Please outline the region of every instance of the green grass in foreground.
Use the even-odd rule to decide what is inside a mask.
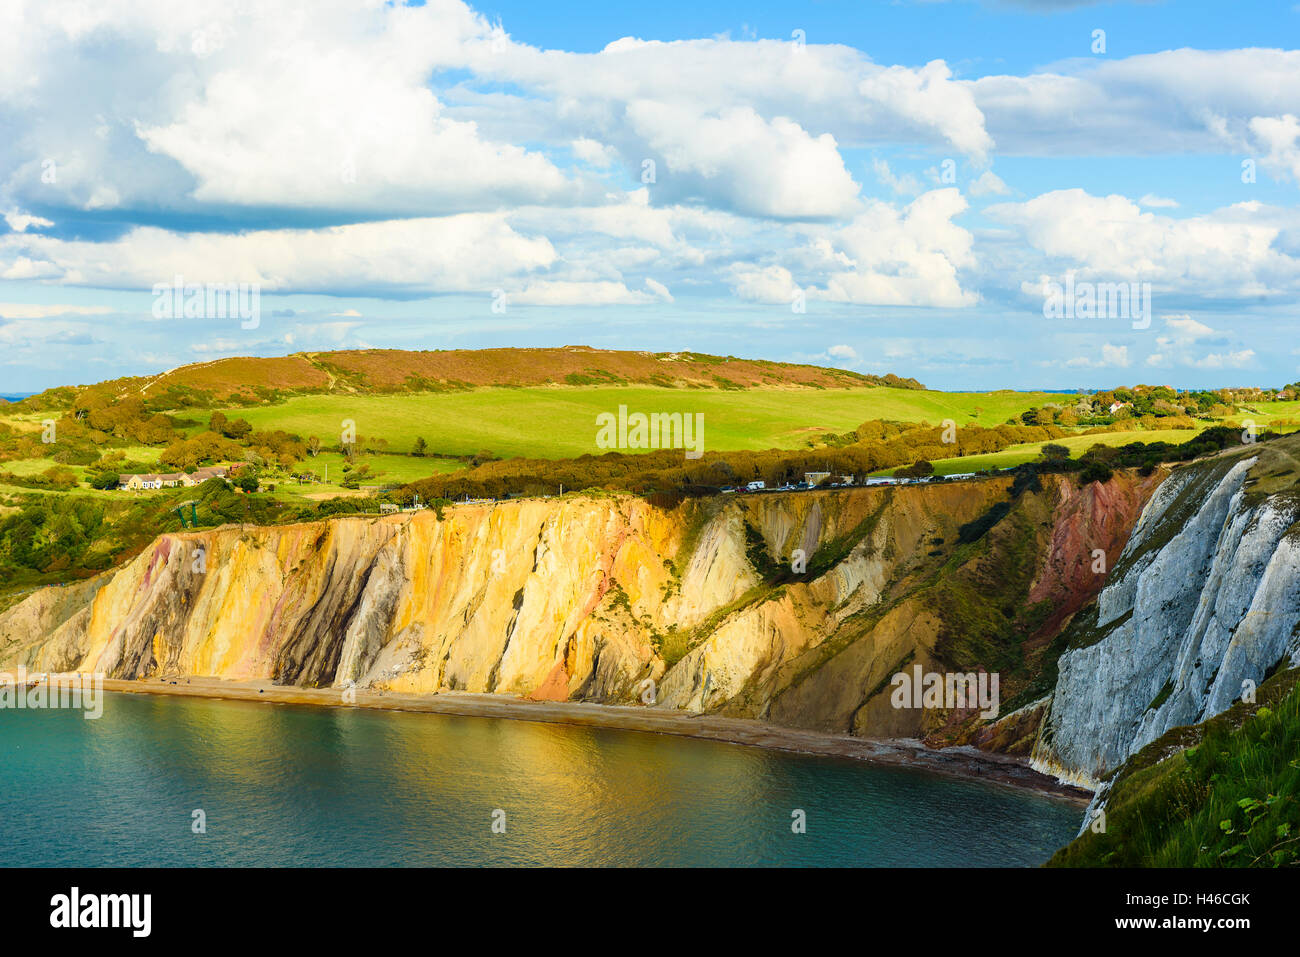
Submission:
[[[1300,865],[1300,668],[1278,674],[1259,687],[1258,706],[1240,704],[1199,726],[1174,729],[1132,758],[1119,772],[1107,802],[1104,834],[1088,830],[1052,858],[1048,866],[1163,867],[1218,866],[1294,867]]]
[[[960,425],[976,422],[992,428],[1027,409],[1064,398],[1054,393],[1032,392],[952,393],[882,388],[844,390],[768,389],[728,391],[632,387],[539,387],[514,389],[490,388],[454,393],[353,396],[339,395],[294,397],[281,404],[225,410],[228,417],[247,419],[256,429],[278,429],[305,436],[317,435],[327,447],[337,446],[344,419],[354,420],[359,435],[386,439],[394,452],[410,452],[417,435],[425,438],[431,451],[466,456],[487,448],[501,457],[519,456],[556,459],[604,452],[596,444],[598,413],[616,413],[621,403],[632,412],[703,413],[705,447],[712,451],[799,449],[817,432],[844,433],[871,419],[939,423],[950,417]]]

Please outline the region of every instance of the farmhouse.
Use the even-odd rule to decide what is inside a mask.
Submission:
[[[145,490],[160,489],[166,487],[193,487],[213,477],[225,477],[231,470],[224,466],[203,467],[192,473],[151,473],[137,474],[133,473],[121,474],[118,489]]]
[[[197,485],[214,477],[225,477],[229,471],[226,467],[221,466],[201,467],[183,478],[182,484],[189,486]]]
[[[151,473],[144,474],[124,474],[119,477],[119,488],[137,490],[158,489],[162,487],[161,476]]]

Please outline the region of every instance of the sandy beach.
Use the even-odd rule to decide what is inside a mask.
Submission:
[[[1084,805],[1092,798],[1089,792],[1062,784],[1031,769],[1025,759],[979,751],[968,747],[935,750],[909,739],[869,739],[780,727],[757,721],[639,707],[570,702],[544,702],[500,695],[448,692],[433,694],[402,694],[356,690],[354,702],[345,701],[340,689],[311,689],[278,685],[262,681],[234,681],[203,677],[168,679],[104,679],[104,690],[117,693],[174,695],[324,707],[349,707],[463,716],[499,718],[674,735],[801,753],[856,759],[878,764],[908,767],[986,781]]]

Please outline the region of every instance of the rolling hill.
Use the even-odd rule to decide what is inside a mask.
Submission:
[[[875,376],[834,368],[684,352],[649,352],[600,350],[582,345],[556,348],[511,348],[416,351],[372,349],[303,353],[280,357],[234,357],[187,365],[152,376],[120,378],[77,389],[78,394],[136,395],[156,399],[189,391],[205,403],[246,403],[293,394],[369,394],[458,391],[478,387],[641,385],[675,388],[735,390],[759,387],[838,389],[878,386],[921,390],[920,382],[891,375]]]

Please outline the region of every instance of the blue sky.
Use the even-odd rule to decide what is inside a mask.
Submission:
[[[0,12],[0,379],[8,392],[150,372],[227,356],[375,346],[424,349],[576,344],[661,351],[687,349],[913,375],[935,388],[1081,388],[1150,381],[1186,386],[1281,384],[1300,379],[1296,300],[1300,290],[1300,12],[1296,4],[952,2],[466,3],[450,0],[407,6],[372,0],[286,0],[249,15],[208,0],[109,0],[92,6],[22,1]],[[178,280],[186,285],[249,283],[261,296],[256,324],[216,316],[158,317],[155,290]],[[1150,292],[1149,316],[1044,317],[1044,303],[1069,274],[1074,282]]]

